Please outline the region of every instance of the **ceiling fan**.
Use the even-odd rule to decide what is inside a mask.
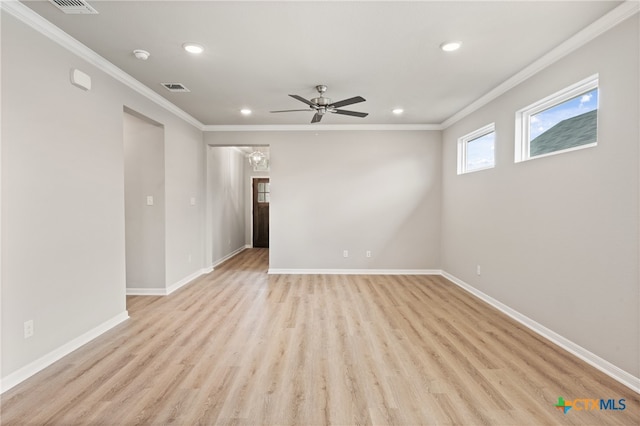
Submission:
[[[341,107],[357,103],[366,101],[363,97],[358,96],[336,102],[332,102],[332,100],[323,96],[327,89],[327,85],[317,85],[315,88],[321,96],[308,100],[298,95],[288,95],[291,97],[309,105],[310,109],[297,109],[291,110],[269,111],[272,113],[290,112],[299,111],[314,111],[315,113],[310,123],[318,123],[327,112],[364,118],[369,114],[367,113],[337,109]]]

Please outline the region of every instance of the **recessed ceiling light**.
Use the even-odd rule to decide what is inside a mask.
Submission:
[[[451,52],[457,50],[461,47],[462,43],[458,41],[452,41],[450,42],[445,42],[440,45],[440,47],[443,51],[447,52]]]
[[[243,109],[240,110],[240,111],[242,115],[249,115],[253,112],[249,109],[245,108]]]
[[[200,44],[194,43],[188,42],[190,43],[185,43],[182,45],[185,50],[190,53],[196,54],[200,54],[204,51],[204,47]]]
[[[401,108],[396,108],[392,110],[393,113],[397,115],[399,115],[403,113],[405,111]]]

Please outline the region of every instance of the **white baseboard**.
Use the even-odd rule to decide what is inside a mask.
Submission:
[[[241,247],[223,258],[218,260],[212,265],[195,272],[166,288],[126,288],[126,295],[159,296],[165,296],[172,293],[191,282],[202,275],[210,273],[214,271],[215,267],[237,255],[250,246],[246,245]]]
[[[640,378],[636,377],[566,338],[540,324],[470,285],[456,277],[448,273],[443,271],[442,276],[446,278],[458,286],[494,307],[536,333],[564,349],[570,353],[591,365],[637,393],[640,393]]]
[[[126,295],[137,296],[165,296],[172,293],[191,282],[202,275],[213,272],[214,267],[210,266],[197,271],[175,283],[166,288],[126,288]]]
[[[126,295],[166,296],[172,293],[196,279],[202,275],[210,273],[214,271],[215,267],[235,256],[250,246],[243,246],[223,258],[218,260],[212,265],[195,272],[166,288],[126,288]]]
[[[126,295],[137,296],[143,295],[144,296],[164,296],[168,294],[166,288],[126,288]]]
[[[127,310],[121,313],[54,350],[5,377],[1,379],[0,386],[0,393],[7,391],[67,355],[121,323],[129,318]]]
[[[167,295],[168,295],[174,292],[184,286],[188,284],[205,273],[203,271],[202,269],[195,272],[175,283],[167,287],[166,294]]]
[[[442,270],[420,269],[286,269],[270,268],[267,274],[283,274],[298,275],[302,274],[306,275],[313,274],[336,275],[442,275]]]
[[[213,267],[216,267],[237,255],[246,249],[251,247],[250,245],[246,245],[237,249],[231,253],[220,259],[214,262]]]

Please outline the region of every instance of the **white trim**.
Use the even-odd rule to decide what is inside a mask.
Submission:
[[[166,288],[144,288],[133,287],[129,288],[126,288],[126,296],[165,296],[168,294]]]
[[[190,275],[171,285],[166,288],[126,288],[126,295],[134,296],[166,296],[174,292],[180,288],[190,283],[199,277],[206,274],[213,272],[215,265],[200,269]]]
[[[95,66],[119,82],[123,84],[202,131],[204,126],[201,122],[119,68],[86,46],[45,19],[29,8],[18,1],[6,1],[0,1],[0,8],[69,51]]]
[[[472,113],[595,38],[637,13],[640,9],[640,2],[632,0],[626,1],[550,51],[542,57],[514,75],[492,90],[439,124],[413,124],[323,125],[205,125],[120,69],[33,11],[16,0],[2,0],[0,4],[0,8],[55,42],[97,67],[106,73],[202,131],[226,131],[230,132],[245,131],[319,131],[342,130],[389,130],[393,131],[404,130],[443,130]]]
[[[307,275],[311,274],[328,275],[442,275],[442,270],[421,269],[286,269],[270,268],[267,274]]]
[[[515,138],[514,161],[516,163],[568,152],[596,146],[597,141],[533,156],[530,155],[530,149],[531,137],[530,133],[531,117],[541,112],[569,101],[581,95],[599,88],[599,74],[595,74],[558,91],[519,110],[515,114]]]
[[[227,255],[220,259],[219,259],[213,263],[213,267],[216,267],[223,263],[239,254],[247,248],[249,247],[248,245],[244,245]]]
[[[640,378],[636,377],[566,338],[513,309],[470,285],[458,278],[444,271],[441,275],[466,291],[477,297],[512,318],[521,324],[582,360],[634,391],[640,394]]]
[[[168,295],[174,292],[184,286],[190,283],[199,277],[204,274],[203,270],[200,270],[195,272],[175,283],[167,287],[167,292],[166,294]]]
[[[523,108],[519,112],[526,112],[531,115],[534,115],[540,112],[548,109],[588,92],[598,88],[599,84],[599,74],[597,73],[560,90]]]
[[[445,129],[469,115],[505,93],[566,56],[640,11],[640,1],[628,0],[623,3],[553,49],[487,93],[441,123],[440,126]]]
[[[565,149],[554,151],[548,153],[537,155],[534,157],[529,157],[515,161],[514,162],[516,163],[528,161],[556,155],[570,152],[584,149],[596,147],[598,145],[596,140],[596,142],[589,143],[576,146]]]
[[[315,132],[326,131],[416,131],[432,130],[436,131],[443,130],[443,126],[439,124],[338,124],[334,125],[328,124],[306,124],[302,125],[204,125],[202,130],[206,132],[244,132],[293,131],[311,131]]]
[[[3,378],[0,384],[0,393],[3,393],[44,369],[72,352],[128,319],[128,312],[124,311],[119,314],[57,348],[45,355]]]
[[[467,150],[469,142],[471,142],[495,132],[495,123],[493,122],[478,129],[459,138],[458,137],[457,150],[457,157],[458,161],[457,174],[460,175],[488,169],[495,167],[495,136],[494,139],[494,156],[492,165],[471,169],[467,169]]]

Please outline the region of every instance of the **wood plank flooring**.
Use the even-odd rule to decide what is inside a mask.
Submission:
[[[547,425],[640,425],[640,396],[538,336],[439,276],[267,275],[268,249],[249,249],[174,294],[164,297],[139,296],[127,298],[131,319],[2,395],[2,425],[144,425],[148,424],[311,425],[451,425]],[[566,414],[554,407],[560,395],[567,400],[579,398],[626,400],[626,411],[572,409]]]

